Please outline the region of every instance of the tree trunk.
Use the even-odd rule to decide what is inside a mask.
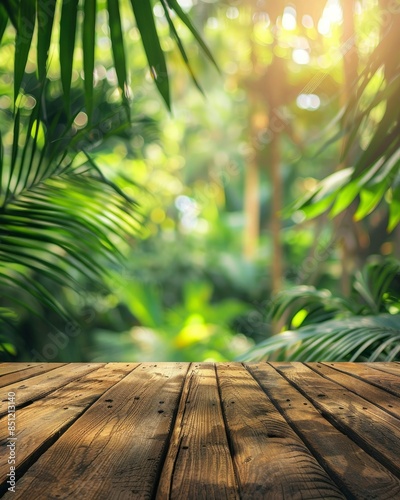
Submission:
[[[259,173],[257,161],[257,156],[254,151],[250,156],[245,173],[245,197],[244,204],[245,216],[244,239],[244,255],[246,259],[250,261],[254,259],[256,255],[258,247],[260,216],[259,176]]]
[[[272,136],[270,144],[270,161],[269,165],[272,184],[272,204],[271,227],[271,233],[273,246],[271,272],[272,278],[272,292],[276,293],[281,289],[282,279],[282,255],[281,232],[281,213],[282,207],[282,180],[280,170],[281,156],[280,147],[281,137],[280,132],[275,132]]]

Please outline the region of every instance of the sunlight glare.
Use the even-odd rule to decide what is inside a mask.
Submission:
[[[319,108],[321,103],[320,97],[315,94],[307,94],[301,93],[303,94],[299,94],[296,100],[296,103],[299,108],[309,110],[315,110]]]
[[[219,26],[219,22],[217,18],[213,17],[209,17],[207,20],[207,27],[209,27],[211,29],[217,29]]]
[[[180,2],[179,3],[183,10],[185,10],[187,13],[193,6],[194,2],[191,0],[180,0]]]
[[[10,106],[11,108],[11,98],[5,95],[0,97],[0,109],[8,109]]]
[[[230,7],[227,9],[226,16],[229,19],[236,19],[239,15],[239,10],[235,7]]]
[[[340,24],[343,20],[343,13],[342,8],[339,3],[338,0],[329,0],[324,10],[323,18],[324,17],[325,17],[330,20],[331,24],[332,23]]]
[[[311,29],[314,27],[314,23],[312,17],[309,15],[307,14],[302,17],[302,24],[305,28],[310,29]]]
[[[293,50],[292,54],[292,58],[294,62],[300,65],[305,65],[309,63],[310,61],[310,56],[308,51],[304,49],[300,48],[297,48]]]
[[[282,19],[282,26],[285,30],[290,31],[292,31],[296,29],[296,12],[294,8],[292,7],[287,7],[284,9],[284,13]]]
[[[326,36],[329,35],[331,27],[331,24],[329,19],[323,16],[324,17],[321,17],[318,23],[318,32],[322,35]]]
[[[87,124],[88,120],[88,118],[87,114],[81,111],[81,112],[78,113],[74,120],[74,124],[79,128],[83,128]]]

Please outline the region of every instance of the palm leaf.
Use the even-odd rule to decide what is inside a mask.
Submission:
[[[90,282],[103,281],[109,270],[121,264],[123,254],[121,250],[127,238],[135,234],[138,226],[135,201],[125,195],[118,186],[105,177],[88,154],[80,155],[70,147],[66,149],[66,141],[72,144],[75,138],[73,134],[64,133],[64,141],[50,144],[49,135],[44,135],[44,144],[39,144],[37,123],[40,117],[40,106],[36,105],[28,116],[15,115],[14,136],[13,144],[2,154],[3,145],[0,136],[0,169],[4,181],[0,189],[2,204],[0,211],[0,268],[6,267],[0,274],[0,285],[4,291],[10,289],[10,285],[55,311],[61,317],[68,318],[68,313],[35,278],[35,274],[60,286],[67,286],[79,290],[78,277],[84,275]],[[22,151],[16,147],[22,133],[26,139]],[[8,301],[13,301],[12,293],[5,296]],[[25,309],[29,309],[28,301],[24,300]]]
[[[348,302],[343,299],[335,297],[327,290],[318,290],[312,286],[305,286],[303,285],[286,290],[279,293],[273,298],[269,313],[270,319],[285,319],[285,325],[289,328],[293,327],[292,322],[297,315],[302,311],[302,322],[305,324],[311,322],[319,322],[332,316],[339,313],[348,313],[351,306]]]
[[[400,315],[383,314],[375,316],[356,316],[340,320],[331,320],[318,324],[306,326],[294,331],[287,331],[274,336],[259,344],[238,359],[240,361],[258,361],[262,360],[295,361],[390,361],[399,360],[400,336]]]
[[[74,52],[75,48],[75,37],[77,26],[78,0],[67,0],[62,3],[62,7],[60,25],[60,57],[61,79],[63,90],[65,106],[69,114],[70,108],[70,94]]]
[[[14,93],[16,101],[22,83],[36,22],[36,5],[37,9],[37,66],[40,83],[44,85],[49,48],[54,26],[54,16],[57,0],[4,0],[0,6],[0,41],[9,19],[16,29],[16,43]],[[71,81],[76,40],[76,32],[81,30],[82,38],[85,102],[89,118],[92,114],[93,88],[93,71],[95,63],[95,44],[97,0],[82,0],[83,17],[78,15],[79,0],[63,0],[61,9],[59,48],[61,77],[65,107],[69,113],[70,107]],[[151,0],[131,0],[131,4],[153,79],[168,108],[171,104],[167,66],[164,52],[161,46],[153,13]],[[108,12],[112,53],[119,86],[121,90],[123,103],[129,114],[128,91],[129,86],[126,62],[128,58],[124,47],[123,32],[121,21],[119,0],[108,0],[106,8]],[[183,58],[195,85],[201,90],[193,71],[187,54],[169,11],[170,10],[185,24],[207,58],[219,70],[218,66],[211,52],[188,16],[182,9],[176,0],[163,0],[162,4],[172,35]]]
[[[96,22],[96,7],[97,0],[85,0],[84,7],[84,15],[82,35],[83,59],[84,73],[85,77],[84,79],[85,97],[86,107],[89,121],[91,123],[93,107],[93,76],[94,70],[95,48],[96,32],[95,28]]]
[[[0,5],[0,42],[1,42],[3,35],[8,23],[8,15],[3,5]]]
[[[178,0],[165,0],[165,1],[171,9],[175,11],[176,14],[187,27],[199,44],[201,48],[206,56],[214,65],[218,72],[220,71],[219,67],[212,54],[197,30],[194,26],[190,19],[187,15],[183,10],[177,1]]]
[[[400,15],[391,15],[391,25],[382,34],[382,39],[369,57],[364,69],[352,90],[352,96],[341,113],[340,129],[324,146],[322,150],[326,149],[331,143],[345,136],[345,142],[340,161],[345,164],[352,163],[351,176],[348,183],[338,183],[326,191],[326,187],[341,173],[337,172],[320,182],[315,191],[287,209],[285,214],[290,215],[296,210],[301,210],[307,218],[312,218],[330,210],[330,216],[335,217],[344,210],[359,197],[361,201],[355,216],[355,220],[361,220],[373,211],[385,197],[386,193],[396,186],[400,172],[400,115],[397,104],[400,98],[400,68],[399,59],[393,55],[393,46],[397,46],[400,40]],[[363,128],[368,126],[373,128],[373,134],[366,148],[359,151],[358,156],[350,159],[349,155]],[[400,221],[396,208],[390,207],[390,215],[388,228],[391,232]],[[385,104],[384,116],[377,124],[373,118],[373,112],[377,105]],[[378,78],[382,80],[376,93],[370,98],[367,89],[372,80]],[[378,74],[383,69],[383,80]],[[369,100],[366,106],[365,100]]]
[[[137,27],[140,33],[143,46],[146,54],[152,77],[154,81],[169,110],[171,105],[170,100],[169,81],[166,63],[164,53],[161,47],[154,20],[152,6],[150,0],[131,0],[132,6],[136,21]]]
[[[37,0],[38,31],[39,35],[37,41],[37,65],[39,81],[44,82],[46,76],[48,55],[51,40],[56,4],[56,0]]]
[[[161,0],[162,6],[163,4],[165,14],[170,30],[171,35],[175,40],[180,52],[194,83],[201,93],[203,93],[202,89],[196,78],[189,60],[184,47],[179,36],[172,19],[169,13],[168,7],[167,0]]]
[[[35,0],[20,0],[18,10],[17,27],[17,31],[15,45],[14,74],[14,102],[16,101],[21,87],[32,39],[35,26],[36,10],[36,4]]]
[[[118,83],[121,93],[124,105],[127,111],[129,118],[130,109],[127,97],[127,87],[128,81],[126,65],[126,57],[122,32],[121,20],[119,7],[119,3],[113,0],[108,0],[108,9],[110,33],[115,70],[117,75]]]
[[[353,289],[358,293],[358,297],[354,297],[356,301],[361,303],[360,298],[367,304],[366,313],[376,312],[386,312],[391,303],[391,286],[395,279],[400,273],[400,265],[399,261],[393,258],[383,258],[375,256],[371,256],[362,271],[356,272],[353,284]]]

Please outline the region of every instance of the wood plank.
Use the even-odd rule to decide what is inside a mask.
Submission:
[[[256,379],[268,396],[322,465],[349,498],[378,498],[382,500],[400,498],[400,480],[369,455],[348,437],[335,428],[320,414],[318,410],[269,364],[263,363],[249,363],[245,366]]]
[[[362,397],[366,400],[386,411],[396,417],[400,419],[400,399],[393,395],[369,383],[338,371],[331,367],[322,363],[306,363],[307,366],[318,373],[339,384]]]
[[[93,403],[107,390],[133,370],[138,364],[110,363],[105,366],[93,371],[49,394],[46,398],[36,401],[30,405],[16,412],[16,450],[17,464],[16,475],[18,479],[38,457],[56,441],[61,434]],[[0,494],[7,490],[7,475],[9,468],[7,461],[0,461]],[[0,419],[0,449],[7,446],[8,438],[7,415]]]
[[[9,385],[13,384],[18,383],[22,380],[29,378],[36,375],[50,371],[61,366],[65,366],[65,363],[33,363],[23,369],[3,375],[0,379],[0,388]]]
[[[355,394],[334,382],[323,377],[301,363],[293,363],[275,362],[270,364],[282,374],[319,409],[328,420],[357,443],[398,477],[400,473],[399,453],[400,445],[400,431],[399,420]]]
[[[36,364],[32,362],[29,363],[21,362],[2,362],[0,365],[0,376],[26,369],[34,365]]]
[[[87,500],[103,498],[123,498],[148,499],[154,492],[174,419],[188,364],[170,363],[149,364],[145,363],[136,369],[107,391],[35,462],[18,482],[15,493],[7,492],[3,498],[25,499],[35,491],[35,498],[49,498],[49,489],[51,484],[51,498],[83,498]]]
[[[228,364],[217,363],[217,371],[223,408],[240,491],[241,498],[250,499],[345,498],[332,480],[292,429],[247,370],[239,363]]]
[[[369,363],[364,363],[368,366],[372,368],[386,372],[400,377],[400,365],[397,365],[393,363],[387,362],[373,362]],[[400,385],[400,380],[399,383]]]
[[[104,363],[72,363],[33,377],[25,381],[13,383],[2,388],[4,396],[0,403],[0,416],[7,414],[7,401],[6,396],[8,392],[15,392],[15,406],[19,408],[33,401],[41,398],[53,391],[72,381],[77,379],[101,367]]]
[[[327,362],[326,365],[335,368],[335,369],[366,381],[399,397],[400,397],[400,391],[399,382],[397,376],[392,374],[375,369],[374,366],[369,366],[365,363],[338,362],[338,363]]]
[[[232,460],[229,449],[219,397],[215,369],[212,363],[203,363],[191,366],[186,379],[173,432],[170,441],[169,448],[160,480],[156,499],[192,499],[196,498],[215,499],[234,499],[239,498]]]

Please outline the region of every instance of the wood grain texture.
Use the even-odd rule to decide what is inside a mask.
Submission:
[[[195,363],[127,363],[67,364],[60,366],[42,363],[19,364],[0,364],[0,383],[5,381],[0,409],[0,497],[5,490],[3,498],[66,499],[197,499],[324,499],[345,498],[390,500],[400,498],[400,430],[399,363],[327,363]],[[16,493],[5,491],[8,465],[3,456],[7,457],[7,396],[10,390],[16,393],[17,478]]]
[[[400,377],[400,365],[398,364],[386,362],[376,362],[374,363],[365,363],[368,367],[372,368],[375,370],[379,370],[396,375]]]
[[[250,363],[245,366],[256,379],[260,385],[295,431],[307,445],[319,462],[340,487],[347,497],[352,498],[391,500],[395,498],[400,498],[400,480],[377,461],[370,456],[347,436],[337,429],[297,390],[270,365],[265,363]]]
[[[335,369],[366,381],[399,397],[400,397],[400,390],[399,379],[396,375],[376,369],[374,364],[368,365],[365,363],[358,363],[343,362],[339,363],[324,363],[328,366],[334,367]]]
[[[377,406],[396,417],[400,419],[400,399],[384,390],[377,387],[367,382],[365,382],[350,375],[342,373],[327,365],[316,363],[307,363],[305,364],[316,372],[333,381],[339,384],[365,399],[367,401]]]
[[[329,421],[352,439],[398,477],[400,473],[399,453],[400,447],[400,424],[399,420],[357,395],[332,381],[321,376],[301,363],[281,363],[270,363],[281,373],[316,406]]]
[[[26,367],[19,370],[5,374],[0,377],[0,388],[9,385],[17,384],[21,381],[29,378],[43,373],[48,372],[54,369],[65,365],[65,363],[42,363],[28,366],[28,363]]]
[[[38,364],[38,363],[31,362],[33,363],[17,362],[4,362],[0,364],[0,376],[26,369],[30,367],[32,367]]]
[[[4,396],[0,403],[0,416],[6,415],[7,409],[7,403],[6,396],[9,391],[15,392],[15,406],[19,408],[35,400],[43,397],[62,386],[87,374],[104,365],[97,363],[73,363],[41,374],[28,379],[29,380],[15,382],[2,388]]]
[[[6,492],[5,497],[25,499],[34,490],[36,498],[82,498],[88,499],[109,498],[124,498],[147,499],[153,495],[170,434],[188,364],[168,363],[151,364],[147,363],[137,368],[108,390],[38,459],[19,481],[16,493]],[[48,484],[52,484],[51,497],[49,496]]]
[[[93,371],[77,380],[73,381],[50,394],[47,398],[36,401],[30,405],[17,411],[16,429],[17,441],[17,468],[16,473],[19,478],[37,458],[56,441],[61,434],[93,403],[109,388],[124,377],[138,365],[136,364],[127,364],[111,363],[106,366]],[[6,450],[8,434],[6,416],[0,419],[0,450]],[[0,494],[7,490],[6,482],[9,466],[6,461],[0,461]]]
[[[345,498],[329,476],[284,419],[247,370],[238,363],[230,364],[218,363],[217,369],[221,398],[237,476],[241,499],[298,499]]]
[[[206,500],[233,499],[239,498],[232,460],[230,454],[220,402],[214,365],[206,362],[199,365],[192,365],[186,379],[173,432],[170,441],[170,445],[161,477],[156,498],[160,500],[165,498],[178,499],[194,499],[201,498]]]

